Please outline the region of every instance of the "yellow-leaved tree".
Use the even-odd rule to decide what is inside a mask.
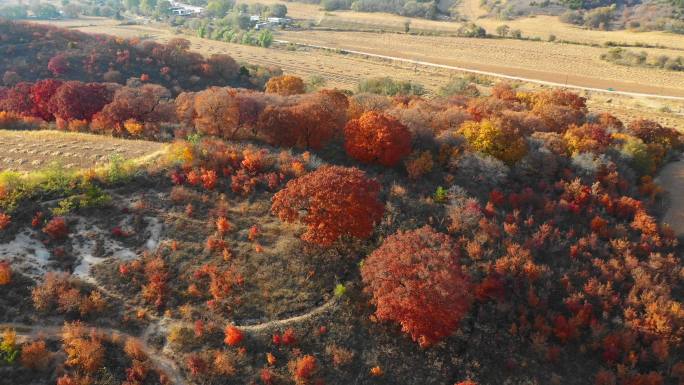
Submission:
[[[495,121],[485,119],[479,122],[473,121],[464,122],[460,127],[459,131],[465,138],[472,149],[492,156],[510,165],[518,161],[527,153],[528,149],[527,143],[522,134],[512,129],[507,129],[503,127]]]

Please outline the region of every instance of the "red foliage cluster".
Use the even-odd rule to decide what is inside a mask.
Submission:
[[[179,185],[201,186],[206,190],[222,189],[228,187],[235,193],[241,195],[251,195],[259,186],[274,192],[285,180],[307,173],[306,164],[309,163],[310,154],[305,153],[300,156],[293,156],[284,152],[278,155],[265,150],[257,150],[251,146],[244,148],[215,139],[206,138],[195,145],[185,142],[176,143],[173,152],[178,153],[183,162],[180,168],[172,171],[170,177],[174,184]]]
[[[303,240],[325,246],[329,246],[343,235],[364,238],[370,237],[376,223],[381,219],[384,209],[378,198],[380,187],[379,183],[366,177],[364,172],[357,169],[334,166],[324,166],[314,172],[290,181],[286,186],[273,197],[272,212],[282,220],[288,222],[299,221],[307,225],[307,230],[302,236]],[[303,216],[302,211],[306,212]]]
[[[346,96],[340,92],[327,90],[299,97],[274,98],[262,93],[226,88],[211,88],[200,92],[180,94],[176,100],[176,113],[180,121],[195,128],[200,133],[230,140],[243,139],[261,139],[273,145],[320,149],[340,132],[346,121],[346,110],[348,103]]]
[[[6,229],[10,226],[11,222],[11,216],[7,214],[4,213],[0,213],[0,231],[2,231]]]
[[[56,80],[49,79],[40,81],[34,84],[28,83],[21,83],[9,89],[0,99],[0,111],[5,111],[25,116],[37,117],[46,121],[53,121],[57,119],[63,122],[83,120],[90,120],[94,114],[101,110],[111,100],[113,92],[112,88],[103,83],[85,83],[78,81],[63,82]]]
[[[2,286],[10,284],[12,280],[12,271],[10,263],[6,261],[0,261],[0,286]]]
[[[142,294],[144,299],[149,303],[153,304],[158,308],[164,307],[167,291],[167,283],[169,276],[164,262],[162,258],[158,257],[157,258],[149,259],[144,263],[144,272],[147,282],[142,288]]]
[[[258,133],[263,136],[266,142],[273,145],[291,147],[320,149],[336,136],[340,134],[346,122],[346,112],[348,101],[345,95],[337,91],[324,90],[314,94],[308,94],[295,102],[287,105],[268,105],[259,116],[257,125]]]
[[[207,299],[207,302],[212,310],[218,310],[222,304],[224,305],[234,286],[240,283],[240,276],[237,276],[231,268],[220,268],[215,264],[204,264],[192,274],[193,282],[189,291],[193,296]],[[225,254],[226,249],[224,244],[221,248]],[[202,293],[207,293],[210,295],[206,296]],[[208,284],[206,281],[208,278]]]
[[[261,87],[265,81],[256,74],[243,71],[233,58],[224,54],[215,54],[206,59],[198,53],[190,51],[189,41],[177,37],[164,44],[148,41],[141,41],[137,38],[127,39],[112,36],[88,34],[75,30],[46,25],[1,20],[0,33],[3,37],[3,47],[0,51],[0,74],[15,73],[17,79],[30,81],[54,77],[91,82],[114,82],[123,84],[129,79],[139,77],[141,81],[157,83],[176,90],[199,90],[211,86],[239,85],[245,87]],[[267,78],[270,74],[269,69],[263,68],[258,72]]]
[[[158,85],[147,84],[137,88],[129,87],[121,87],[114,92],[110,102],[97,111],[93,118],[93,131],[111,133],[119,135],[139,136],[153,139],[158,133],[160,123],[175,121],[175,108],[171,94],[166,88]]]
[[[240,344],[243,340],[244,336],[241,330],[233,325],[228,325],[225,330],[225,337],[224,341],[226,345],[232,346],[236,346]]]
[[[123,263],[119,265],[119,272],[121,276],[141,287],[143,299],[148,303],[155,305],[158,309],[163,307],[166,301],[167,297],[169,274],[168,270],[164,261],[160,256],[151,257],[145,253],[141,258],[127,263]]]
[[[121,385],[141,385],[145,383],[149,369],[147,365],[143,362],[133,359],[132,367],[126,368],[126,381]]]
[[[428,226],[416,230],[398,233],[387,238],[380,247],[370,254],[363,264],[361,271],[366,290],[372,297],[372,301],[376,308],[375,314],[379,320],[393,321],[400,324],[403,331],[407,333],[424,348],[450,335],[458,326],[459,322],[467,312],[471,304],[469,278],[462,270],[458,262],[458,254],[455,246],[448,235],[438,233]]]
[[[64,239],[68,236],[69,232],[68,226],[65,219],[62,217],[54,217],[43,227],[42,231],[49,236],[51,240],[60,240]]]
[[[366,112],[357,119],[349,121],[345,127],[345,149],[350,156],[360,161],[368,163],[377,163],[389,167],[394,166],[411,152],[411,134],[408,129],[393,117],[373,112]]]
[[[195,377],[199,376],[205,373],[208,367],[207,363],[200,355],[196,354],[190,354],[186,360],[187,367],[191,375]]]
[[[305,355],[293,363],[291,370],[295,382],[301,383],[310,379],[314,375],[317,368],[317,362],[316,358],[310,355]]]
[[[100,313],[106,308],[106,303],[101,294],[97,291],[92,291],[88,294],[86,290],[76,281],[71,279],[68,274],[61,274],[49,272],[44,275],[42,283],[34,287],[32,291],[32,297],[35,308],[40,311],[47,312],[56,308],[59,313],[74,314],[79,314],[83,316],[95,313]]]
[[[41,339],[41,340],[34,341],[27,344],[22,347],[21,356],[21,362],[24,367],[35,370],[44,370],[48,367],[50,359],[50,353],[47,348],[45,341]]]

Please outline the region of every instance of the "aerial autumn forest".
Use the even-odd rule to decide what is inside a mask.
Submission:
[[[113,385],[295,384],[299,385],[392,384],[469,385],[514,384],[684,385],[684,267],[679,237],[661,218],[670,196],[655,178],[684,151],[684,136],[677,130],[647,117],[618,117],[608,109],[592,110],[585,96],[572,90],[497,82],[483,92],[446,95],[383,94],[322,87],[311,89],[305,80],[274,67],[240,63],[227,54],[201,55],[181,36],[164,43],[86,33],[60,27],[0,20],[0,159],[15,154],[72,157],[100,148],[112,153],[87,167],[67,167],[68,161],[43,163],[28,171],[29,161],[0,167],[0,384]],[[30,146],[12,147],[7,135],[36,134]],[[142,156],[125,156],[134,145],[150,149]],[[50,138],[60,138],[62,147],[44,148]]]

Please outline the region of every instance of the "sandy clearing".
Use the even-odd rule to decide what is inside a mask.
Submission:
[[[81,217],[74,233],[70,238],[72,239],[73,255],[80,260],[79,264],[74,268],[73,275],[77,276],[83,280],[92,283],[97,283],[92,274],[91,268],[109,259],[113,259],[121,261],[129,261],[137,258],[139,253],[123,244],[112,237],[111,233],[102,229],[96,225],[89,223],[87,219]],[[144,217],[147,223],[147,227],[144,232],[148,237],[144,245],[148,251],[154,251],[159,243],[163,225],[157,218],[151,217]],[[96,251],[98,238],[102,240],[102,250],[105,250],[105,256],[101,257],[94,256]],[[125,230],[128,228],[128,223],[120,223],[119,227]],[[129,223],[133,217],[127,217]]]
[[[113,238],[110,231],[104,230],[87,218],[78,217],[78,222],[69,236],[70,241],[73,248],[71,253],[77,262],[72,274],[90,283],[97,283],[91,272],[92,267],[109,259],[127,261],[137,258],[138,252]],[[8,242],[0,244],[0,260],[8,260],[19,271],[36,280],[41,280],[47,271],[56,270],[50,266],[51,253],[39,239],[36,230],[27,228],[16,234],[15,238]],[[155,250],[160,241],[163,225],[156,217],[144,217],[148,227],[143,231],[146,237],[145,248],[150,251]],[[102,257],[95,256],[98,245],[98,238],[102,243],[101,248],[105,251]],[[127,229],[127,225],[122,223],[122,228]]]
[[[17,234],[13,240],[5,243],[0,243],[0,260],[5,260],[10,262],[14,268],[34,279],[41,279],[48,269],[50,254],[45,245],[37,240],[35,230],[28,229]]]

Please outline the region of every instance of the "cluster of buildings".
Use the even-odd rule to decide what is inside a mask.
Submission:
[[[273,17],[263,18],[258,15],[250,15],[250,21],[255,24],[254,28],[257,30],[267,29],[271,29],[278,26],[285,26],[290,23],[290,18]]]
[[[190,5],[173,1],[169,1],[171,6],[170,9],[173,15],[180,16],[197,16],[201,15],[204,11],[204,7]]]
[[[250,21],[256,30],[271,29],[280,26],[285,26],[290,23],[291,19],[284,17],[269,17],[265,18],[259,15],[250,15]],[[199,16],[203,14],[206,8],[174,1],[170,1],[170,10],[174,16]]]

